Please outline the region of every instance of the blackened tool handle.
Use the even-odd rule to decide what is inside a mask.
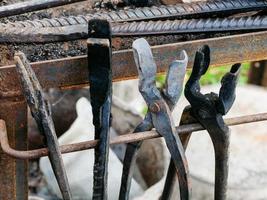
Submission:
[[[88,48],[88,62],[89,76],[90,92],[91,102],[93,114],[93,121],[95,128],[95,139],[100,141],[99,145],[95,149],[94,177],[93,186],[93,200],[107,200],[107,191],[108,169],[109,145],[109,141],[111,112],[112,90],[112,79],[111,56],[112,56],[111,49],[111,32],[109,23],[107,21],[103,20],[94,19],[89,21],[88,29],[89,38],[87,42]]]

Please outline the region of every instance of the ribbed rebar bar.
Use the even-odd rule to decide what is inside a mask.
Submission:
[[[116,11],[110,12],[94,13],[93,17],[105,18],[106,19],[113,22],[138,21],[142,21],[162,18],[190,18],[198,16],[211,16],[212,14],[216,15],[225,16],[232,14],[243,12],[263,10],[267,10],[267,1],[261,0],[216,0],[212,1],[178,4],[174,5],[167,5],[147,7],[135,9],[123,10]]]
[[[0,7],[0,18],[5,17],[12,16],[35,11],[49,8],[61,6],[78,2],[84,1],[86,0],[28,0],[30,1],[20,2]]]
[[[254,16],[250,17],[226,18],[217,18],[182,20],[151,21],[147,22],[115,23],[112,24],[112,34],[114,37],[119,36],[133,36],[156,35],[174,34],[197,33],[224,32],[229,32],[233,31],[238,32],[263,30],[267,30],[267,16]],[[16,26],[12,28],[0,28],[0,43],[38,43],[53,42],[74,40],[81,39],[86,39],[88,36],[88,27],[86,23],[82,25],[76,25],[61,27],[38,28],[32,29],[21,26],[19,30]]]
[[[233,31],[254,30],[262,30],[267,29],[267,16],[258,16],[254,17],[250,17],[230,18],[218,18],[202,19],[180,20],[155,21],[143,22],[134,22],[130,23],[118,24],[114,25],[112,30],[115,36],[121,36],[144,35],[166,34],[187,33],[215,32]]]
[[[29,29],[33,28],[42,27],[60,27],[72,25],[79,25],[88,23],[89,20],[93,18],[101,18],[106,19],[111,22],[141,21],[154,20],[152,19],[188,18],[196,16],[202,16],[204,15],[209,16],[213,15],[225,16],[236,13],[243,12],[252,11],[267,10],[267,1],[263,0],[213,0],[215,1],[189,3],[183,4],[155,6],[133,9],[122,10],[105,12],[98,12],[93,14],[89,14],[84,16],[79,16],[65,17],[54,19],[48,19],[18,22],[5,25],[7,26],[28,27]],[[4,7],[0,7],[0,17],[5,14],[1,14],[5,9]],[[60,1],[62,5],[65,3],[66,5],[66,1]],[[81,1],[83,0],[73,0],[70,2]],[[56,0],[46,0],[49,1],[58,1]],[[4,26],[2,23],[0,26]]]

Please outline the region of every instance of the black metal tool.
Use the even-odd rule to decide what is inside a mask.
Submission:
[[[170,160],[170,162],[168,170],[164,187],[163,192],[161,198],[161,200],[170,200],[172,197],[172,195],[176,179],[176,169],[174,164],[172,160]],[[184,110],[181,116],[181,120],[180,121],[179,126],[191,124],[197,122],[192,116],[190,113],[190,106],[187,106]],[[192,132],[188,132],[179,136],[183,146],[184,150],[188,149],[187,148],[188,143],[192,134]]]
[[[200,91],[200,85],[199,81],[202,75],[206,73],[210,63],[210,50],[208,46],[203,46],[196,54],[195,60],[192,73],[185,87],[185,96],[191,105],[190,112],[193,118],[199,122],[208,132],[213,143],[215,154],[215,189],[214,196],[215,200],[225,200],[226,198],[228,171],[229,142],[230,132],[228,126],[224,123],[223,116],[229,111],[235,100],[235,91],[240,70],[240,64],[233,65],[231,69],[222,79],[221,83],[222,85],[219,94],[211,93],[203,95]],[[167,176],[167,181],[175,176],[171,174]],[[173,171],[172,167],[170,164],[169,171]]]
[[[62,158],[59,147],[59,145],[55,131],[54,124],[51,115],[51,109],[49,103],[44,96],[41,86],[35,74],[26,58],[26,57],[23,53],[19,52],[14,57],[21,82],[23,92],[28,105],[41,133],[41,134],[45,136],[45,143],[47,144],[49,151],[49,158],[56,178],[64,200],[72,200],[70,189],[67,177]]]
[[[109,137],[111,113],[112,89],[112,79],[111,56],[112,58],[111,50],[111,31],[109,23],[105,20],[100,20],[97,19],[89,21],[89,38],[87,42],[88,46],[88,60],[89,76],[90,90],[91,102],[93,113],[93,121],[95,128],[95,138],[101,142],[95,149],[94,179],[93,198],[95,200],[103,200],[107,199],[107,183],[108,167],[109,145]]]
[[[149,110],[144,119],[136,128],[133,132],[148,131],[155,127],[158,132],[165,138],[167,145],[175,164],[179,178],[180,188],[182,199],[188,199],[190,195],[188,180],[188,170],[183,148],[181,142],[176,134],[170,113],[173,109],[179,98],[183,88],[183,83],[187,65],[188,59],[186,52],[182,51],[181,56],[181,60],[177,60],[171,63],[167,76],[166,82],[164,87],[161,91],[156,88],[155,79],[157,68],[149,45],[145,39],[138,39],[133,43],[134,55],[135,60],[139,74],[139,89],[143,96],[149,108]],[[129,199],[129,193],[131,184],[133,169],[133,163],[135,162],[137,153],[142,143],[143,142],[129,143],[127,147],[123,164],[123,172],[120,191],[120,195],[119,199],[122,200]]]

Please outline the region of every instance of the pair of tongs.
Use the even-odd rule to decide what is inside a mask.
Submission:
[[[229,145],[230,139],[230,131],[223,119],[223,115],[227,114],[234,102],[235,98],[235,92],[239,74],[241,69],[239,64],[233,65],[230,71],[223,76],[221,83],[222,85],[220,89],[219,95],[212,92],[208,94],[202,94],[200,90],[200,79],[207,71],[210,64],[210,48],[206,45],[196,52],[196,54],[193,69],[190,77],[185,87],[185,95],[191,106],[187,108],[187,113],[191,114],[186,118],[193,122],[199,122],[208,132],[213,143],[215,154],[215,183],[214,200],[226,200],[228,169]],[[166,180],[165,188],[163,192],[164,199],[169,199],[172,186],[174,177],[174,167],[172,162],[169,167],[169,171]],[[187,140],[189,140],[190,132],[187,136]]]
[[[137,39],[133,44],[134,57],[139,75],[139,90],[147,104],[149,109],[144,119],[136,128],[133,133],[138,132],[148,131],[154,128],[165,140],[175,166],[179,181],[181,197],[181,199],[186,200],[190,197],[190,192],[188,172],[188,168],[184,150],[181,142],[176,132],[174,124],[171,116],[171,112],[176,104],[183,90],[183,83],[187,65],[188,59],[186,52],[182,51],[180,56],[181,60],[174,60],[169,67],[169,69],[164,87],[160,91],[156,86],[156,76],[157,68],[149,45],[145,39]],[[119,199],[122,200],[129,199],[129,194],[133,172],[133,163],[135,162],[137,153],[142,143],[143,142],[128,143],[123,164],[123,172],[120,191],[120,195]]]

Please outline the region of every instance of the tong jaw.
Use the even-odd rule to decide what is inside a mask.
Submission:
[[[200,122],[205,129],[207,129],[212,141],[215,153],[215,190],[214,194],[215,200],[226,200],[228,172],[229,142],[230,144],[230,130],[224,122],[222,116],[228,112],[232,106],[235,99],[235,91],[240,70],[240,64],[236,64],[232,66],[230,72],[226,73],[222,79],[221,84],[219,95],[212,92],[208,94],[202,94],[200,90],[200,85],[199,81],[202,75],[204,75],[208,68],[210,63],[210,50],[208,46],[203,46],[196,54],[195,61],[192,73],[185,87],[185,95],[187,99],[191,105],[190,111],[192,116]]]
[[[241,64],[237,64],[233,65],[230,71],[224,75],[221,81],[221,86],[220,90],[219,95],[212,92],[208,94],[202,94],[200,90],[200,84],[199,82],[201,77],[205,74],[208,69],[210,62],[210,48],[206,45],[196,52],[196,54],[193,68],[192,73],[186,85],[185,90],[185,95],[191,105],[197,105],[201,107],[209,108],[210,113],[206,112],[199,113],[204,118],[208,118],[216,115],[219,113],[222,115],[224,115],[229,111],[233,104],[235,99],[235,91],[238,80],[238,78],[241,68]]]
[[[149,45],[145,39],[141,38],[142,39],[138,39],[133,42],[133,49],[135,62],[137,66],[139,77],[139,90],[141,93],[145,101],[146,101],[149,107],[153,102],[161,99],[160,91],[157,89],[156,84],[156,79],[157,67],[153,57],[152,52]]]
[[[183,50],[180,54],[179,59],[172,62],[169,67],[167,74],[165,85],[163,87],[162,91],[162,95],[164,98],[170,109],[172,111],[174,107],[178,101],[182,93],[183,89],[184,79],[188,62],[188,57],[187,52]]]
[[[180,54],[180,59],[172,62],[169,66],[165,83],[161,91],[157,89],[156,84],[156,79],[155,81],[157,71],[157,67],[155,62],[153,56],[151,49],[148,43],[145,39],[141,38],[134,41],[133,44],[133,49],[135,62],[137,65],[139,76],[139,89],[144,98],[146,102],[156,101],[159,100],[163,97],[171,111],[179,99],[181,94],[183,90],[183,83],[186,70],[188,62],[188,57],[187,53],[183,50]]]
[[[232,106],[235,100],[236,96],[235,92],[238,79],[241,69],[241,64],[239,63],[234,65],[233,65],[230,71],[226,74],[224,76],[221,81],[221,86],[222,84],[219,94],[219,100],[217,106],[217,110],[223,115],[227,114],[230,109]]]

